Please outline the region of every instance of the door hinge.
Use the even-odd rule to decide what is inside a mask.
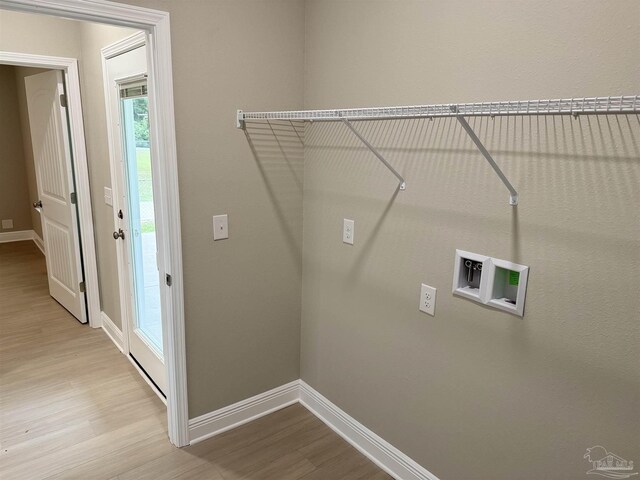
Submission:
[[[83,281],[79,283],[79,289],[81,293],[84,293],[86,290],[86,286],[84,281]]]
[[[67,99],[65,94],[60,94],[60,103],[61,107],[66,108],[67,106]]]
[[[168,286],[172,286],[172,276],[170,274],[166,274],[165,278],[166,280],[166,285]]]
[[[72,204],[76,204],[77,202],[77,194],[75,192],[71,192],[70,196],[70,200]]]

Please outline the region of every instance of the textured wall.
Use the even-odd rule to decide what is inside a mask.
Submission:
[[[183,241],[189,409],[192,418],[299,378],[302,215],[302,155],[300,149],[284,155],[272,139],[260,140],[258,131],[253,134],[254,151],[241,131],[235,128],[234,117],[237,108],[266,109],[303,107],[304,2],[298,0],[258,1],[191,1],[187,4],[157,0],[132,0],[136,4],[170,12]],[[100,128],[103,97],[88,82],[101,82],[101,74],[85,50],[98,39],[83,27],[78,30],[77,51],[65,51],[61,40],[57,55],[80,57],[89,160],[97,163],[90,167],[96,223],[107,216],[101,196],[106,180],[96,179],[96,171],[109,167],[102,142],[89,145]],[[12,41],[9,50],[25,48],[28,52],[51,53],[52,47],[38,43],[33,31],[43,30],[41,36],[54,45],[45,26],[16,19],[20,29],[0,34]],[[230,240],[212,242],[212,214],[229,213]],[[99,259],[103,309],[108,310],[109,288],[117,294],[117,285],[105,281],[106,268]],[[3,12],[0,21],[10,26],[9,16],[20,16]],[[108,231],[96,224],[96,236]],[[117,312],[106,312],[118,323]],[[99,237],[97,243],[99,258],[102,250]]]
[[[586,448],[599,444],[629,460],[640,459],[639,428],[640,382],[637,347],[640,330],[640,298],[635,273],[640,266],[640,122],[637,116],[585,116],[578,119],[556,117],[476,119],[470,122],[521,193],[518,209],[508,206],[508,193],[454,119],[356,123],[363,132],[407,178],[407,192],[396,192],[396,179],[339,124],[315,124],[306,130],[304,193],[302,378],[367,426],[443,479],[582,478],[590,466],[583,458]],[[532,2],[338,1],[319,0],[306,2],[305,107],[320,108],[627,94],[640,93],[639,2],[631,1]],[[456,247],[531,266],[525,315],[522,319],[451,295],[454,254]],[[421,281],[438,288],[435,318],[417,310]],[[344,245],[341,240],[342,218],[355,219],[355,246]]]
[[[23,149],[16,81],[13,67],[0,64],[0,219],[13,219],[13,229],[3,230],[0,226],[0,232],[10,231],[32,230],[29,197],[27,187],[27,175]]]
[[[104,204],[103,187],[111,185],[104,108],[104,99],[100,49],[105,46],[131,34],[133,30],[90,23],[67,20],[45,16],[19,13],[0,10],[0,49],[15,52],[75,58],[79,60],[87,152],[89,167],[98,267],[101,308],[114,322],[117,326],[121,326],[115,246],[112,237],[113,219],[110,207]],[[33,160],[23,81],[24,76],[39,73],[40,69],[16,68],[18,77],[25,156],[29,166]],[[33,220],[34,228],[41,236],[40,219],[36,216]],[[32,191],[35,181],[35,172],[27,170]]]
[[[189,414],[192,418],[299,378],[302,214],[302,157],[299,151],[283,154],[272,137],[253,135],[256,157],[242,131],[235,128],[234,116],[237,109],[270,109],[301,108],[303,98],[304,2],[298,0],[250,1],[192,0],[186,3],[160,0],[128,0],[129,3],[170,12],[175,110],[183,245]],[[212,215],[229,213],[230,239],[212,242]]]
[[[80,65],[85,134],[87,154],[90,164],[90,180],[96,248],[100,285],[101,307],[118,328],[122,328],[121,309],[119,294],[116,247],[112,236],[114,229],[113,208],[104,202],[104,187],[111,187],[111,179],[105,107],[101,49],[134,33],[134,30],[86,22],[78,22],[80,27],[81,49],[81,60]]]

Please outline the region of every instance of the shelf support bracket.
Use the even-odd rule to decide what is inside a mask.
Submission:
[[[367,141],[355,128],[350,121],[346,118],[342,118],[343,122],[362,143],[383,163],[398,179],[400,183],[399,189],[404,191],[406,188],[406,183],[404,179],[388,162],[379,152],[376,148]]]
[[[518,205],[519,197],[518,193],[497,164],[488,151],[484,146],[471,127],[463,116],[459,114],[456,114],[456,118],[490,165],[503,183],[506,186],[510,193],[509,205],[516,206]],[[452,110],[456,113],[458,112],[457,106],[451,106]]]
[[[237,110],[236,125],[236,127],[244,130],[245,128],[245,123],[244,114],[242,110]]]

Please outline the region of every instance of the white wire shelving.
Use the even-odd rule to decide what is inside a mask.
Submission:
[[[479,117],[549,115],[601,115],[640,114],[640,95],[593,97],[541,100],[508,101],[385,107],[291,111],[249,112],[238,110],[236,120],[236,127],[244,129],[247,121],[287,120],[292,121],[342,121],[356,136],[399,180],[401,191],[406,188],[405,180],[380,153],[376,148],[367,141],[353,125],[351,121],[455,117],[461,125],[509,191],[509,203],[513,206],[518,205],[518,194],[464,117]]]

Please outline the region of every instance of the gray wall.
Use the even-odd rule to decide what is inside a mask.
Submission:
[[[13,67],[0,64],[0,219],[13,219],[13,229],[3,230],[0,226],[0,232],[10,231],[32,230],[32,224],[27,186],[27,175],[24,157],[16,83]]]
[[[89,164],[90,181],[94,222],[94,229],[100,286],[101,307],[118,328],[122,329],[121,309],[119,293],[116,246],[112,236],[114,229],[113,208],[104,202],[104,187],[111,187],[110,163],[108,145],[101,52],[102,48],[134,33],[134,30],[86,22],[78,22],[81,41],[81,58],[80,65],[85,134]]]
[[[100,49],[105,46],[131,34],[135,30],[37,15],[0,11],[0,49],[8,51],[75,58],[79,60],[85,129],[96,242],[101,308],[114,322],[117,326],[121,327],[115,246],[112,238],[113,224],[111,208],[104,203],[103,187],[111,185],[107,144],[107,134],[104,116],[104,99]],[[23,77],[42,71],[37,69],[17,68],[25,153],[28,166],[33,160],[23,81]],[[42,236],[39,217],[33,219],[34,229]],[[35,183],[35,171],[31,176],[27,170],[32,188]]]
[[[300,148],[285,158],[273,140],[255,141],[257,160],[241,130],[235,129],[234,116],[237,108],[269,109],[302,108],[303,96],[304,2],[296,0],[260,1],[190,1],[188,5],[176,2],[135,0],[135,4],[171,12],[172,43],[184,262],[189,413],[192,418],[299,378],[302,215],[302,157]],[[97,41],[80,27],[78,51],[57,54],[80,57],[87,142],[100,130],[104,94],[96,94],[88,82],[102,82],[101,72],[83,48]],[[88,146],[96,223],[103,217],[102,189],[107,179],[96,180],[93,173],[109,164],[103,141]],[[108,281],[100,247],[101,238],[110,231],[96,224],[103,309],[108,310],[109,287],[117,294],[116,284]],[[212,242],[212,214],[229,213],[230,240]],[[21,49],[20,32],[34,32],[23,22],[20,30],[4,35],[16,41],[9,50]],[[22,41],[43,53],[45,46],[30,38]],[[106,312],[117,322],[115,312]]]
[[[339,124],[315,124],[306,130],[304,191],[303,300],[301,360],[302,378],[360,421],[443,479],[581,478],[591,466],[582,458],[587,448],[599,444],[627,459],[639,459],[640,395],[637,343],[640,333],[640,299],[635,271],[640,267],[640,122],[637,116],[585,116],[578,119],[553,117],[477,119],[471,123],[520,191],[522,203],[515,209],[509,206],[505,189],[454,119],[361,123],[357,125],[407,178],[407,191],[395,194],[396,179]],[[639,3],[635,1],[526,2],[344,1],[317,0],[306,4],[305,108],[318,108],[635,94],[640,90]],[[451,295],[454,254],[456,247],[531,266],[525,317],[521,319]],[[421,281],[438,288],[435,318],[417,311]],[[355,219],[355,246],[344,245],[341,240],[342,218]]]
[[[302,108],[303,97],[304,2],[295,0],[249,1],[192,0],[187,3],[156,0],[134,0],[126,2],[170,12],[171,24],[174,94],[183,243],[189,412],[191,418],[238,401],[299,378],[302,206],[302,155],[284,156],[270,135],[255,140],[260,160],[254,157],[242,131],[235,128],[234,116],[237,109],[271,109]],[[230,240],[212,242],[212,215],[229,213]]]

